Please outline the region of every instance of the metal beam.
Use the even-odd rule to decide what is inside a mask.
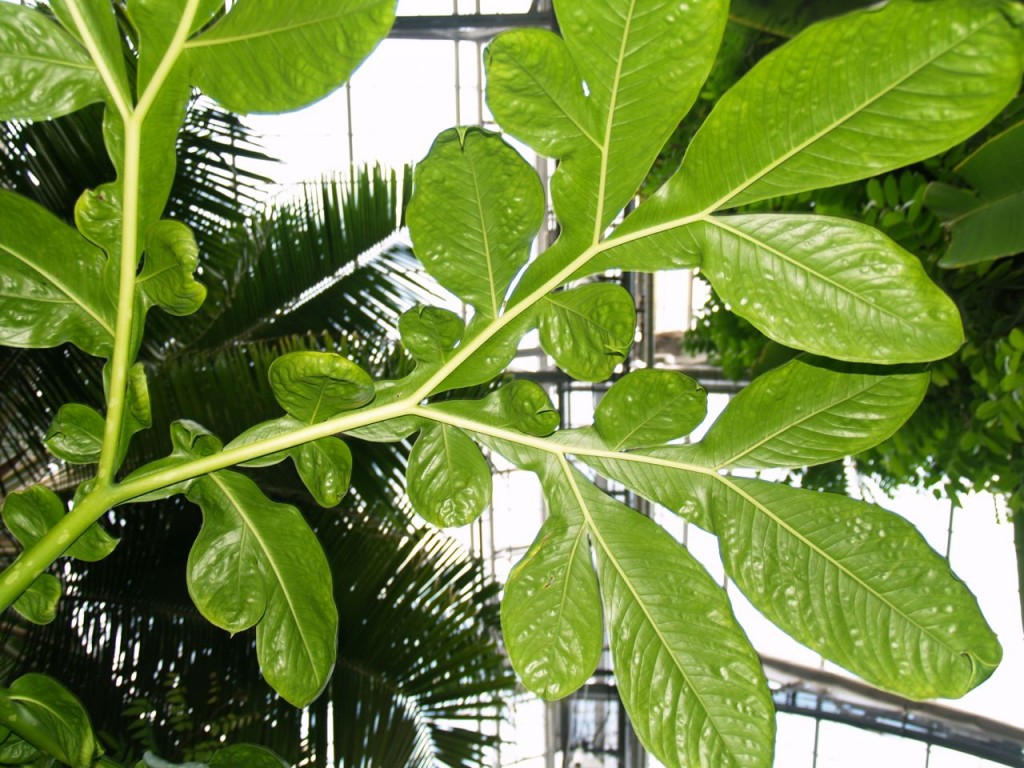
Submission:
[[[471,14],[432,16],[398,16],[388,38],[399,39],[454,40],[460,41],[486,42],[502,31],[523,27],[538,27],[550,29],[555,28],[555,16],[552,10],[536,9],[522,14]]]
[[[895,735],[946,748],[1017,768],[1024,768],[1024,730],[1002,722],[934,703],[914,701],[875,689],[866,684],[842,675],[777,659],[762,657],[766,675],[773,684],[773,697],[777,711],[841,723],[867,730]]]

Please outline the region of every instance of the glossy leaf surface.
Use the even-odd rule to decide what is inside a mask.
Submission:
[[[462,430],[443,424],[432,424],[423,428],[413,446],[409,459],[406,473],[409,498],[416,512],[429,522],[439,527],[450,527],[466,525],[477,518],[490,501],[492,488],[490,468],[476,444]]]
[[[912,525],[892,513],[858,500],[741,478],[728,478],[714,489],[711,508],[727,572],[758,609],[792,636],[875,685],[914,698],[959,697],[988,677],[1002,658],[1000,644],[981,616],[975,597],[950,572],[948,563],[930,548]]]
[[[9,494],[3,504],[3,517],[5,525],[26,549],[32,546],[64,518],[66,512],[65,505],[53,491],[42,485],[35,485],[25,490]],[[101,560],[112,552],[118,541],[109,535],[98,523],[93,523],[78,540],[70,544],[64,552],[67,556],[90,562]]]
[[[592,283],[546,296],[539,324],[541,343],[545,351],[553,357],[560,368],[574,378],[584,381],[600,381],[609,377],[617,366],[621,364],[633,342],[636,322],[636,312],[632,297],[622,286],[606,283]]]
[[[998,113],[1019,89],[1021,65],[1019,36],[997,0],[967,3],[956,0],[934,0],[925,12],[914,2],[894,2],[816,24],[761,60],[720,102],[692,142],[680,171],[666,189],[666,199],[676,198],[686,213],[717,209],[866,178],[929,157],[970,136]],[[822,58],[827,56],[827,68],[820,77],[795,78],[799,72],[821,71]],[[779,83],[802,83],[779,98]],[[965,90],[965,80],[977,85]]]
[[[415,191],[408,208],[407,219],[416,254],[429,273],[484,317],[497,318],[512,279],[527,260],[531,243],[539,229],[544,212],[544,196],[537,177],[527,162],[498,135],[478,128],[454,128],[439,134],[426,158],[417,166]]]
[[[562,40],[534,31],[517,31],[501,37],[487,50],[488,104],[505,129],[543,153],[564,159],[552,182],[554,206],[570,240],[593,242],[632,196],[662,146],[695,99],[709,71],[725,24],[727,3],[710,0],[688,3],[686,9],[666,0],[649,0],[628,3],[600,0],[596,2],[564,2],[557,9]]]
[[[929,280],[919,260],[877,231],[865,225],[822,216],[745,215],[715,218],[702,226],[703,256],[701,268],[722,298],[738,313],[778,343],[838,359],[880,363],[919,362],[939,359],[955,352],[964,341],[958,310],[950,298]]]
[[[551,434],[558,426],[560,418],[544,389],[534,382],[523,379],[517,379],[506,384],[480,400],[472,401],[453,400],[431,406],[431,410],[462,416],[496,427],[515,430],[529,435],[544,436]]]
[[[6,191],[0,191],[0,216],[5,222],[0,237],[0,294],[4,299],[0,307],[0,343],[9,346],[37,348],[57,346],[68,341],[92,355],[105,356],[110,353],[113,341],[114,310],[103,290],[102,279],[105,261],[102,253],[56,217],[37,204]]]
[[[137,282],[148,303],[158,306],[169,314],[181,316],[195,312],[206,297],[206,288],[192,277],[198,263],[198,248],[191,230],[182,223],[171,220],[162,220],[151,227],[147,235],[145,263]]]
[[[283,4],[237,4],[211,28],[191,39],[186,45],[185,58],[195,85],[230,110],[243,113],[289,111],[317,101],[343,83],[386,33],[394,19],[394,0],[337,0],[328,4],[312,0],[296,0]]]
[[[283,356],[274,361],[269,370],[270,383],[277,401],[290,415],[306,424],[322,422],[342,412],[364,405],[374,397],[374,380],[356,364],[336,354],[317,352],[295,352]]]
[[[928,386],[929,373],[886,374],[879,372],[844,372],[816,365],[802,359],[796,359],[759,377],[733,398],[692,453],[714,468],[734,467],[755,469],[808,466],[839,460],[874,446],[891,436],[917,408]]]
[[[620,696],[641,741],[666,766],[770,766],[775,727],[774,710],[758,657],[733,616],[727,596],[689,553],[656,523],[617,503],[577,476],[575,483],[593,542]]]
[[[951,236],[949,247],[940,262],[942,267],[955,268],[1013,255],[1024,251],[1024,220],[1019,214],[1024,205],[1024,121],[991,139],[959,164],[956,169],[972,189],[968,190],[937,182],[929,184],[924,203],[943,218]]]
[[[454,312],[436,307],[420,305],[406,312],[399,318],[399,328],[403,344],[407,350],[419,360],[428,363],[444,362],[461,339],[465,331],[465,322]]]
[[[72,463],[88,464],[98,461],[102,445],[104,422],[103,416],[90,407],[76,403],[68,403],[60,408],[45,437],[45,442],[49,451],[59,458]]]
[[[629,373],[614,384],[602,398],[596,410],[594,420],[596,430],[604,442],[614,451],[664,443],[688,434],[703,421],[707,412],[707,396],[705,391],[694,379],[677,372],[652,369],[641,369]]]
[[[14,604],[14,609],[25,618],[36,624],[47,624],[53,621],[56,616],[57,607],[62,591],[60,582],[53,574],[45,573],[39,576]]]
[[[352,466],[352,455],[347,445],[339,438],[329,437],[300,445],[291,452],[296,468],[303,483],[321,507],[333,507],[339,503],[348,490]]]
[[[569,487],[548,472],[550,479],[546,491],[551,512],[529,550],[510,573],[501,606],[502,634],[511,662],[526,688],[547,699],[559,699],[575,691],[594,673],[600,658],[604,638],[601,603],[584,519]]]
[[[67,114],[102,99],[104,91],[99,73],[85,50],[57,24],[32,8],[5,3],[0,9],[0,79],[4,84],[4,96],[0,106],[0,120],[18,119],[43,120]]]
[[[0,689],[0,717],[6,727],[38,748],[73,768],[91,768],[99,750],[88,716],[79,700],[50,677],[35,673],[23,675],[13,682],[9,688]]]
[[[299,707],[311,702],[325,686],[335,662],[338,617],[332,594],[330,569],[318,541],[296,508],[268,500],[251,480],[235,472],[221,471],[199,479],[188,488],[187,497],[203,509],[203,527],[189,555],[187,575],[189,591],[201,613],[213,624],[234,633],[256,625],[257,652],[262,672],[270,685],[288,701]]]

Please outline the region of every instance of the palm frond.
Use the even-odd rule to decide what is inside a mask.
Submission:
[[[376,335],[395,327],[398,315],[430,291],[422,271],[398,237],[408,180],[408,168],[400,175],[377,168],[354,169],[348,179],[336,177],[304,185],[295,197],[273,205],[250,225],[246,240],[238,243],[242,256],[229,280],[230,286],[222,305],[207,304],[205,319],[215,315],[195,345],[210,349],[236,341],[326,330],[347,334]]]

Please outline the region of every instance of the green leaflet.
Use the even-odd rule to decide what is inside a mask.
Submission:
[[[879,372],[837,371],[798,358],[759,377],[733,398],[691,454],[694,460],[715,468],[733,467],[754,469],[808,466],[835,461],[873,447],[892,435],[916,409],[927,390],[929,373],[883,374]]]
[[[191,314],[200,307],[206,296],[206,288],[192,278],[198,264],[198,248],[191,230],[179,221],[163,220],[153,225],[147,234],[145,262],[137,283],[147,304],[158,306],[170,314],[180,316]]]
[[[163,471],[173,469],[193,460],[213,455],[222,449],[221,441],[198,423],[187,420],[177,420],[170,425],[172,452],[169,456],[151,462],[130,473],[123,481],[126,484],[142,480]],[[193,479],[160,488],[132,499],[136,502],[158,500],[185,493],[194,481]]]
[[[208,764],[209,768],[286,768],[287,763],[271,751],[263,747],[245,744],[230,746],[217,752],[210,760]]]
[[[477,339],[483,332],[493,332],[491,336],[483,341],[466,361],[447,377],[439,389],[444,390],[475,386],[489,382],[502,373],[514,358],[523,336],[535,326],[537,313],[533,311],[526,311],[507,321],[496,333],[483,321],[471,321],[460,348],[477,343]]]
[[[602,398],[595,412],[595,427],[603,442],[614,450],[620,450],[660,444],[687,435],[704,420],[707,412],[707,396],[705,391],[695,380],[678,372],[652,369],[639,369],[628,374],[614,384]]]
[[[71,463],[87,464],[98,462],[103,441],[104,421],[102,415],[90,407],[76,403],[69,403],[61,406],[46,434],[44,441],[49,451],[55,456]]]
[[[57,607],[62,591],[60,582],[53,574],[45,573],[40,575],[13,605],[14,609],[25,618],[36,624],[47,624],[53,621],[56,616]]]
[[[622,286],[608,283],[592,283],[552,294],[544,298],[539,327],[541,343],[545,351],[553,357],[560,368],[574,378],[584,381],[601,381],[607,379],[624,359],[633,341],[636,324],[636,312],[632,297]]]
[[[463,417],[501,429],[511,429],[528,435],[543,436],[551,434],[559,425],[560,417],[544,389],[534,382],[526,380],[515,380],[505,384],[482,399],[473,401],[463,400],[445,401],[429,406],[429,410]]]
[[[58,25],[34,9],[5,3],[0,8],[0,78],[4,83],[4,96],[0,112],[0,119],[44,120],[67,114],[102,99],[103,87],[99,73],[85,50]]]
[[[346,443],[335,437],[326,437],[240,463],[243,467],[262,467],[274,465],[288,457],[292,459],[301,480],[316,502],[323,507],[335,507],[346,494],[350,484],[352,465],[352,455]],[[303,426],[303,423],[289,416],[285,416],[278,419],[260,423],[247,430],[225,446],[225,451],[292,432]]]
[[[95,759],[100,752],[88,716],[79,700],[53,679],[41,674],[26,674],[14,681],[8,689],[0,688],[0,717],[5,727],[41,751],[74,768],[92,768]]]
[[[42,485],[35,485],[25,490],[8,494],[3,506],[3,523],[25,548],[32,547],[66,516],[65,505],[53,491]],[[108,534],[98,523],[93,523],[83,536],[69,545],[63,554],[67,556],[90,562],[101,560],[112,552],[119,541]]]
[[[336,506],[346,494],[350,484],[352,464],[352,455],[346,443],[336,437],[329,437],[297,446],[291,453],[301,480],[319,505],[327,508]]]
[[[187,41],[184,58],[195,85],[230,110],[244,113],[289,111],[321,99],[344,82],[390,28],[394,17],[394,0],[336,0],[328,4],[315,0],[295,0],[289,3],[265,4],[237,4],[211,28]]]
[[[987,142],[957,166],[960,176],[973,188],[973,192],[938,182],[929,183],[924,203],[942,217],[952,236],[949,247],[939,266],[954,268],[983,262],[1024,252],[1024,221],[1019,214],[1024,206],[1024,122],[1020,122]]]
[[[539,230],[544,214],[544,196],[537,176],[527,162],[497,134],[477,128],[455,128],[444,132],[436,138],[426,158],[417,166],[414,191],[406,216],[415,251],[427,271],[444,286],[472,306],[482,318],[496,318],[500,313],[508,288],[519,269],[526,263],[531,243]]]
[[[203,509],[203,527],[189,555],[187,573],[188,589],[201,613],[215,625],[234,633],[256,625],[257,652],[262,673],[273,688],[295,706],[304,706],[318,696],[329,679],[336,657],[337,614],[332,592],[330,568],[316,537],[295,507],[270,501],[250,479],[235,472],[220,471],[195,480],[185,495]]]
[[[501,605],[502,636],[513,666],[526,687],[546,699],[558,699],[576,691],[594,672],[600,659],[604,637],[600,597],[584,520],[569,484],[560,480],[561,468],[549,459],[545,479],[545,490],[551,512],[530,548],[509,575]]]
[[[1001,659],[1001,646],[981,615],[975,598],[950,571],[948,563],[930,548],[912,525],[879,507],[842,496],[819,493],[742,478],[723,478],[713,491],[711,508],[727,572],[760,611],[798,640],[879,687],[913,698],[959,697],[986,679]]]
[[[995,116],[1018,91],[1022,63],[1018,32],[1003,14],[998,1],[934,0],[927,8],[902,0],[813,25],[760,61],[720,102],[694,139],[678,174],[671,180],[658,200],[686,213],[733,207],[758,200],[862,179],[927,158],[967,138]],[[827,71],[820,76],[803,77],[796,88],[796,74],[816,71],[827,62]],[[963,89],[965,78],[978,87]]]
[[[430,306],[419,305],[402,314],[399,320],[399,329],[403,345],[417,360],[427,363],[444,363],[452,351],[462,338],[465,331],[465,324],[461,317],[449,310]]]
[[[373,400],[374,386],[373,378],[354,363],[334,353],[301,351],[283,355],[272,363],[268,372],[271,386],[278,403],[292,416],[305,424],[319,423],[348,410],[360,407]]]
[[[0,765],[26,765],[35,760],[39,760],[41,756],[38,750],[28,742],[5,727],[0,726]]]
[[[694,101],[714,59],[726,19],[727,3],[711,0],[689,3],[684,11],[671,0],[636,0],[626,3],[609,0],[569,0],[556,6],[562,39],[532,31],[515,31],[499,37],[487,50],[488,104],[504,128],[539,151],[563,159],[552,183],[552,198],[568,239],[585,245],[594,242],[634,193],[665,141]]]
[[[575,472],[572,481],[593,542],[620,696],[642,744],[667,766],[678,768],[685,766],[771,766],[775,725],[773,704],[758,658],[733,616],[727,595],[681,545],[655,523],[607,497]]]
[[[56,217],[37,204],[0,189],[0,217],[5,221],[0,236],[0,295],[4,296],[0,309],[0,343],[9,346],[36,348],[51,347],[70,342],[92,355],[109,356],[113,343],[114,309],[104,293],[101,279],[105,262],[104,255]]]
[[[724,301],[769,337],[785,345],[838,359],[880,363],[921,362],[943,358],[955,352],[964,341],[959,312],[951,300],[929,279],[919,260],[876,230],[866,225],[823,216],[787,215],[746,215],[711,218],[699,225],[703,247],[702,269]]]
[[[410,453],[406,472],[407,490],[411,502],[416,512],[429,522],[439,527],[450,527],[466,525],[477,518],[490,501],[492,488],[490,467],[477,446],[462,430],[443,424],[430,424],[422,429]]]

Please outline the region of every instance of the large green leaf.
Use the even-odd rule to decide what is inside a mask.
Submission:
[[[14,681],[8,689],[0,688],[0,717],[5,727],[42,751],[73,768],[92,768],[99,750],[87,713],[78,699],[50,677],[39,674],[26,674]]]
[[[114,309],[104,292],[101,278],[105,262],[103,254],[55,216],[31,201],[8,192],[0,191],[0,214],[4,222],[0,238],[0,343],[11,347],[53,347],[69,341],[88,353],[99,356],[109,356],[113,345]]]
[[[632,344],[636,329],[636,311],[632,296],[621,286],[609,283],[592,283],[552,294],[544,299],[539,323],[540,339],[544,350],[554,358],[557,365],[571,377],[584,381],[601,381],[607,379],[623,361]]]
[[[278,112],[296,109],[321,99],[344,82],[387,32],[394,20],[395,0],[335,0],[327,4],[316,0],[294,0],[288,3],[268,4],[238,3],[212,27],[187,42],[184,56],[195,84],[228,109],[237,112]]]
[[[732,613],[728,597],[691,555],[659,525],[605,496],[576,473],[572,480],[593,541],[619,693],[640,740],[662,763],[673,768],[708,766],[771,766],[775,725],[772,700],[757,656]]]
[[[407,211],[407,219],[416,254],[433,277],[487,318],[498,317],[507,291],[516,274],[528,259],[530,246],[540,227],[544,214],[544,195],[536,174],[525,160],[498,135],[478,128],[454,128],[439,134],[426,158],[417,166],[414,192]]]
[[[732,207],[757,200],[862,179],[927,158],[969,137],[994,117],[1017,92],[1022,64],[1019,32],[1003,13],[1000,0],[936,0],[925,7],[907,0],[900,0],[816,24],[761,60],[720,102],[692,142],[679,173],[669,182],[663,197],[686,213]]]
[[[893,434],[915,410],[924,396],[930,378],[928,373],[883,374],[876,371],[840,371],[815,365],[805,359],[796,359],[759,377],[733,398],[702,440],[693,447],[693,457],[712,467],[768,468],[809,466],[838,460],[875,446]]]
[[[422,429],[411,451],[406,473],[408,495],[415,511],[428,521],[439,527],[465,526],[477,518],[490,501],[492,489],[490,468],[477,445],[462,430],[443,424],[431,424]]]
[[[839,495],[825,494],[750,479],[722,478],[713,491],[711,509],[727,573],[760,611],[798,640],[877,686],[912,698],[959,697],[988,678],[1002,657],[1001,646],[981,615],[975,598],[909,522],[876,506]]]
[[[7,3],[0,5],[0,79],[4,84],[3,100],[0,106],[0,120],[19,119],[44,120],[72,112],[103,99],[104,89],[100,74],[87,53],[78,42],[53,21],[33,8]]]
[[[257,651],[262,672],[270,685],[292,704],[303,707],[315,698],[326,685],[335,661],[338,619],[332,591],[329,565],[312,531],[296,508],[270,501],[248,477],[223,470],[201,478],[190,486],[186,495],[203,509],[203,527],[190,553],[187,572],[189,591],[201,613],[214,624],[233,633],[256,625]]]
[[[547,700],[561,698],[579,689],[594,672],[600,659],[604,638],[601,603],[584,519],[569,484],[559,481],[557,463],[552,471],[548,471],[545,490],[551,512],[530,548],[509,575],[501,605],[502,635],[511,661],[524,685]]]
[[[131,93],[123,49],[123,39],[112,4],[102,3],[83,3],[72,0],[50,0],[49,6],[68,32],[88,49],[95,65],[112,101],[121,98],[123,104],[129,104]]]
[[[838,359],[880,363],[921,362],[939,359],[956,352],[964,339],[957,305],[928,278],[919,259],[876,230],[863,224],[822,216],[798,215],[744,215],[712,218],[700,225],[703,253],[701,269],[734,312],[747,319],[769,337],[785,345]]]

